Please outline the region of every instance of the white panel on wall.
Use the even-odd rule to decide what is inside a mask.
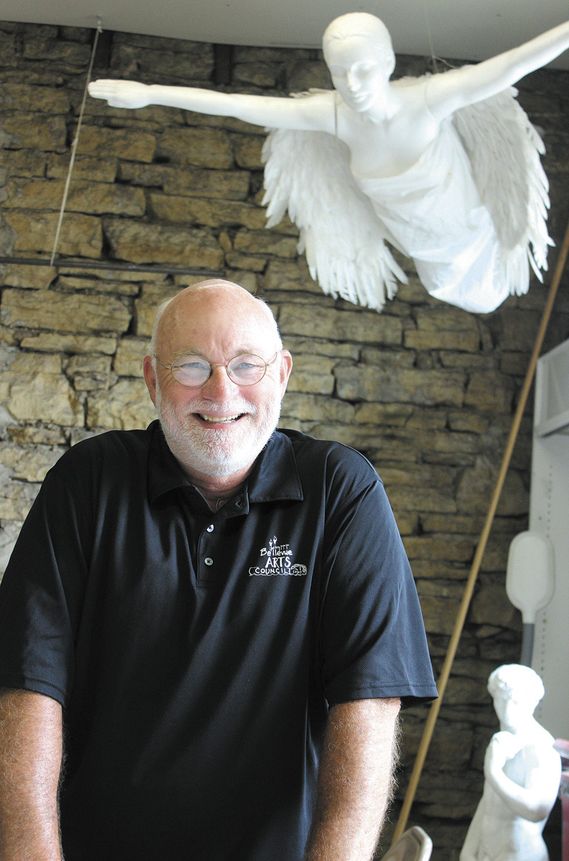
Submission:
[[[555,557],[555,590],[551,603],[537,614],[532,666],[543,678],[546,694],[536,713],[537,719],[556,737],[569,738],[569,458],[569,340],[539,359],[537,371],[530,505],[530,529],[547,536],[553,542]]]

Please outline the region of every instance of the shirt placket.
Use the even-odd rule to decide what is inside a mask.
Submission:
[[[219,542],[219,535],[224,520],[242,514],[244,503],[243,496],[239,495],[224,506],[200,532],[197,548],[197,572],[198,584],[207,584],[219,582],[222,575],[220,562],[221,558],[221,548]]]

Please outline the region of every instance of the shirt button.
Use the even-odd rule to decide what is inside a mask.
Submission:
[[[214,560],[210,557],[205,557],[204,561],[205,565],[209,567],[213,565],[214,564]]]
[[[214,531],[214,525],[212,524],[210,524],[206,529],[207,532],[210,533]]]

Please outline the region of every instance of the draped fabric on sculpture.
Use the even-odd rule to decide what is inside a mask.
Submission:
[[[514,96],[514,89],[462,110],[441,124],[439,135],[410,169],[391,177],[358,176],[350,167],[349,152],[345,144],[322,132],[271,130],[264,149],[266,198],[270,226],[278,221],[287,209],[300,230],[300,248],[306,250],[310,271],[326,292],[379,310],[404,278],[383,240],[413,259],[420,280],[433,297],[473,312],[491,312],[511,294],[523,294],[529,289],[530,265],[537,273],[547,265],[547,181],[538,157],[544,146]]]

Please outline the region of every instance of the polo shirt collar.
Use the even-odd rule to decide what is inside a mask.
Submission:
[[[285,434],[277,430],[272,435],[265,447],[258,457],[253,469],[246,482],[249,502],[268,502],[280,500],[293,500],[298,501],[304,498],[302,486],[291,439]],[[151,502],[163,494],[179,487],[190,488],[191,484],[166,443],[159,421],[154,420],[146,431],[151,434],[148,470],[148,486],[149,498]]]
[[[304,498],[302,486],[291,439],[282,432],[277,430],[272,435],[267,444],[258,457],[254,467],[247,481],[249,502],[267,502],[281,500],[294,500],[298,501]]]

